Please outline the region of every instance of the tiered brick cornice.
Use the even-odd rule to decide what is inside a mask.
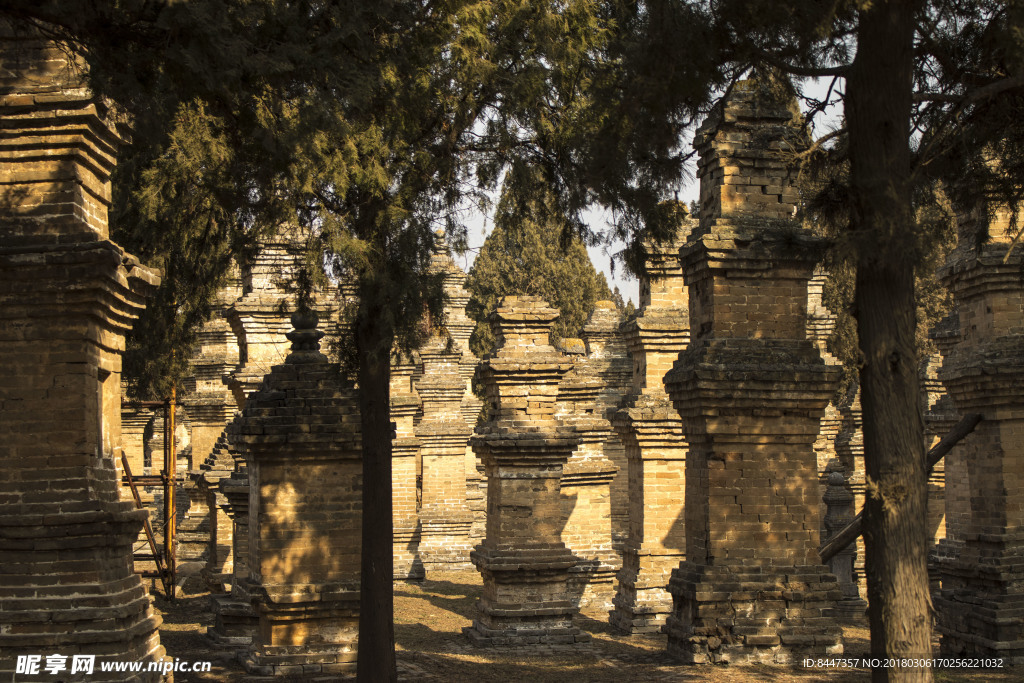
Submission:
[[[829,614],[840,594],[835,577],[819,562],[821,495],[814,446],[821,416],[838,382],[839,368],[827,364],[807,336],[807,290],[819,252],[819,243],[793,220],[797,195],[784,155],[803,143],[791,102],[780,100],[754,82],[742,82],[698,132],[694,143],[700,154],[701,210],[699,226],[679,255],[690,290],[692,341],[665,380],[684,423],[689,444],[686,480],[686,560],[673,574],[670,587],[675,607],[666,627],[669,651],[687,662],[792,662],[808,655],[842,652],[839,627]]]
[[[623,560],[610,621],[618,630],[629,633],[659,632],[672,608],[672,601],[667,589],[670,574],[683,558],[685,531],[682,521],[687,444],[682,421],[665,391],[663,377],[690,338],[687,297],[676,254],[694,223],[684,218],[673,241],[663,245],[647,244],[646,276],[641,279],[639,313],[635,319],[624,324],[621,331],[634,361],[632,392],[624,407],[613,416],[612,425],[625,445],[629,487],[628,532],[623,551]]]
[[[1024,399],[1020,389],[1024,384],[1024,287],[1021,280],[1024,257],[1019,246],[1011,246],[1014,240],[1009,214],[996,210],[990,223],[974,215],[961,220],[958,247],[939,275],[952,291],[958,305],[959,341],[949,350],[939,375],[960,413],[980,413],[984,420],[958,447],[950,467],[958,466],[967,483],[969,500],[947,499],[947,518],[959,517],[962,545],[954,557],[944,558],[940,565],[941,592],[936,600],[942,654],[975,657],[1000,657],[1005,663],[1024,664],[1024,507],[1019,503],[1024,493]],[[956,509],[956,502],[969,503],[968,509]],[[979,233],[989,236],[985,244],[978,239]]]
[[[548,332],[559,313],[537,297],[505,297],[492,317],[498,341],[497,352],[481,365],[480,372],[493,418],[479,429],[470,442],[484,461],[488,479],[488,513],[485,539],[470,556],[483,575],[484,587],[473,626],[464,630],[475,643],[504,646],[558,645],[571,646],[590,639],[571,623],[578,610],[571,599],[567,586],[569,570],[576,564],[576,559],[561,540],[559,486],[563,467],[579,440],[555,416],[559,381],[571,368],[571,363],[551,346]]]
[[[132,569],[131,546],[146,514],[120,498],[115,459],[121,458],[120,374],[125,337],[160,278],[108,238],[107,217],[110,198],[109,176],[120,140],[111,112],[84,88],[83,64],[71,64],[62,49],[22,33],[15,37],[8,25],[0,23],[0,227],[4,236],[0,251],[0,458],[4,474],[0,487],[0,596],[0,677],[12,680],[18,655],[77,655],[96,655],[94,681],[159,681],[160,673],[102,673],[100,664],[111,661],[156,662],[164,657],[157,630],[161,619],[153,613],[147,591]]]
[[[335,371],[320,351],[316,315],[297,313],[291,317],[295,330],[287,335],[293,347],[285,362],[272,368],[260,390],[250,396],[241,417],[240,435],[250,467],[250,574],[245,583],[258,613],[259,627],[250,650],[243,661],[249,671],[260,675],[338,673],[354,671],[358,633],[361,524],[361,454],[360,421],[355,388]]]

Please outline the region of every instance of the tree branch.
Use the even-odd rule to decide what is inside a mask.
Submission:
[[[981,414],[970,414],[963,417],[945,437],[928,452],[926,460],[926,480],[935,465],[958,443],[973,431],[982,418]],[[820,546],[819,551],[822,563],[826,563],[856,540],[862,534],[863,508],[850,523],[826,542]]]
[[[1024,74],[1012,77],[1004,78],[967,92],[963,95],[951,95],[943,93],[919,93],[914,95],[914,102],[958,102],[960,111],[971,104],[999,95],[1008,90],[1024,87]]]
[[[757,49],[754,49],[754,56],[785,72],[792,75],[808,77],[821,77],[836,76],[845,77],[849,70],[849,65],[841,65],[833,67],[802,67],[791,64],[771,53]]]

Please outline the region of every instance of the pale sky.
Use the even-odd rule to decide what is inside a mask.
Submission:
[[[638,303],[639,284],[637,279],[628,276],[620,263],[612,275],[611,258],[604,253],[604,247],[588,247],[590,258],[596,269],[605,274],[609,285],[613,289],[617,286],[625,301],[633,300],[634,305]],[[492,226],[491,214],[486,216],[479,212],[473,212],[467,215],[466,225],[469,250],[463,255],[453,255],[457,263],[467,272],[470,267]],[[815,135],[823,135],[839,122],[842,112],[841,103],[831,107],[815,126]],[[599,231],[607,225],[609,217],[608,212],[602,209],[594,209],[585,214],[586,219],[595,230]],[[814,97],[823,98],[832,79],[813,79],[806,83],[805,92]],[[688,205],[698,197],[699,184],[697,180],[692,180],[679,188],[678,198]],[[845,91],[845,81],[840,81],[835,90]],[[621,244],[612,246],[609,250],[614,251],[622,248]]]

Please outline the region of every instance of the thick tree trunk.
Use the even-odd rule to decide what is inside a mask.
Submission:
[[[872,655],[889,658],[922,658],[931,655],[931,624],[927,569],[926,489],[923,430],[919,409],[918,367],[915,350],[914,225],[911,201],[909,133],[912,89],[915,2],[874,2],[860,12],[857,55],[849,76],[846,111],[850,137],[852,225],[859,249],[855,301],[859,340],[864,362],[861,377],[867,493],[864,524]],[[898,667],[873,670],[874,681],[931,681],[930,669]]]
[[[363,481],[361,592],[357,680],[366,683],[397,682],[393,620],[392,475],[391,428],[389,400],[390,353],[395,331],[385,321],[389,320],[381,294],[372,277],[364,278],[360,288],[360,306],[355,323],[355,336],[359,357],[358,375],[362,433]]]

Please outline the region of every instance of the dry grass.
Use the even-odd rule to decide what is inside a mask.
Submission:
[[[478,573],[435,575],[430,582],[395,584],[395,631],[400,680],[487,683],[527,682],[532,683],[611,683],[677,681],[711,681],[729,683],[760,681],[783,683],[798,681],[862,681],[870,679],[867,669],[842,671],[776,666],[687,666],[678,664],[665,653],[665,635],[624,636],[614,633],[607,624],[606,613],[586,610],[580,617],[579,626],[593,635],[593,650],[575,655],[530,656],[523,653],[476,649],[462,636],[462,628],[470,625],[481,583]],[[176,683],[223,681],[229,683],[245,680],[243,670],[230,653],[211,647],[202,634],[213,621],[208,608],[209,594],[200,594],[177,600],[173,605],[158,597],[157,606],[165,614],[161,635],[168,654],[181,660],[212,660],[215,668],[208,674],[175,674]],[[937,672],[936,681],[1016,681],[1024,678],[1009,671],[979,671],[950,670]],[[868,631],[863,625],[848,625],[844,627],[844,643],[847,656],[863,656],[868,654]]]

